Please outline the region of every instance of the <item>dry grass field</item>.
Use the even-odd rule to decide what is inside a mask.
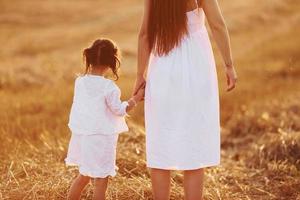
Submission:
[[[58,1],[50,0],[39,1],[35,0],[0,0],[0,141],[0,199],[65,199],[68,188],[72,179],[76,174],[76,169],[64,167],[64,160],[70,135],[67,125],[68,116],[72,98],[74,76],[83,70],[81,51],[97,37],[109,37],[117,41],[123,52],[123,62],[121,79],[117,82],[123,92],[123,98],[129,97],[133,86],[136,62],[137,33],[142,11],[142,0],[122,0],[118,1],[98,0],[62,0]],[[220,84],[222,136],[222,165],[207,169],[205,183],[205,200],[300,200],[300,12],[300,2],[296,0],[268,0],[262,1],[220,0],[231,35],[234,57],[239,76],[239,80],[236,90],[231,93],[224,92],[224,77],[219,53],[216,54]],[[108,192],[108,200],[131,200],[152,199],[149,176],[145,163],[143,115],[141,104],[128,120],[130,131],[121,135],[119,141],[117,162],[119,167],[118,175],[111,180]],[[182,178],[180,171],[172,174],[172,199],[177,200],[183,199]],[[90,186],[84,192],[83,199],[90,199],[92,194]]]

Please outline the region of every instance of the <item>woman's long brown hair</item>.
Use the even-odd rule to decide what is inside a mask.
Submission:
[[[166,55],[175,47],[179,45],[183,36],[187,35],[187,18],[186,13],[188,0],[151,0],[150,7],[150,13],[148,25],[148,39],[150,51],[154,51],[154,53],[161,56]]]

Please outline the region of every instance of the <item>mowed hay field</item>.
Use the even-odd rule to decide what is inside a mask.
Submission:
[[[82,49],[86,47],[95,39],[101,37],[109,37],[115,40],[123,51],[123,62],[120,80],[116,83],[122,88],[124,100],[130,96],[134,80],[136,60],[137,33],[142,14],[143,2],[139,0],[127,0],[113,1],[97,0],[57,1],[49,0],[39,1],[1,0],[0,5],[0,141],[0,199],[65,199],[70,184],[77,172],[75,168],[67,168],[64,164],[70,132],[67,127],[68,115],[72,100],[74,77],[83,70]],[[219,53],[216,54],[220,84],[222,137],[222,165],[207,169],[204,192],[206,200],[250,200],[254,199],[265,200],[300,200],[300,36],[300,2],[296,0],[272,0],[260,1],[220,0],[232,39],[232,46],[239,78],[237,88],[231,93],[225,93],[225,81]],[[131,130],[119,137],[117,164],[119,168],[118,176],[111,180],[107,195],[108,199],[129,200],[151,199],[151,184],[145,162],[145,138],[142,105],[127,118]],[[171,198],[175,200],[183,199],[183,178],[180,172],[172,174],[172,189]],[[91,187],[87,187],[83,195],[83,199],[91,199],[92,195]]]

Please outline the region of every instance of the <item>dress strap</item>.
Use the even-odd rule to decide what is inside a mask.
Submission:
[[[195,2],[197,6],[197,13],[198,15],[200,11],[199,7],[198,0],[195,0]]]
[[[195,2],[197,6],[197,8],[199,8],[198,1],[199,0],[195,0]]]

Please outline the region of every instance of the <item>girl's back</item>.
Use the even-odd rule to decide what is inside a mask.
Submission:
[[[84,76],[79,76],[75,82],[74,97],[70,115],[69,124],[70,129],[75,133],[80,134],[88,135],[97,134],[113,134],[127,131],[128,130],[127,126],[123,117],[126,113],[126,105],[118,109],[114,110],[114,104],[120,105],[120,90],[112,80],[107,79],[102,76],[94,75],[86,75]],[[109,105],[113,105],[110,109]]]

